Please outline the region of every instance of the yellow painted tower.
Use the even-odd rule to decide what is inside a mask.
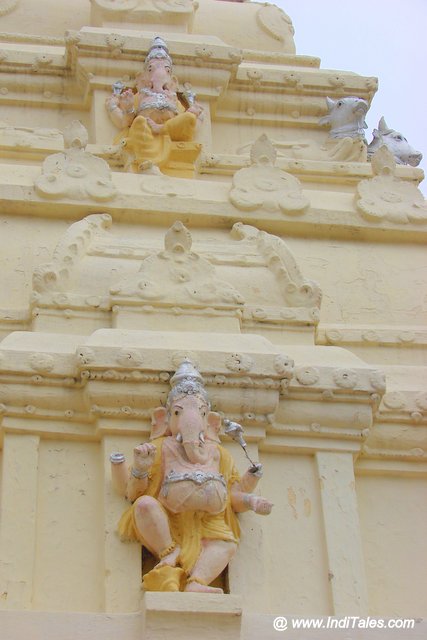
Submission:
[[[425,306],[427,206],[417,186],[424,176],[412,154],[388,144],[393,133],[384,122],[378,131],[379,145],[366,147],[363,119],[377,88],[377,78],[322,69],[318,58],[295,53],[291,18],[273,4],[205,0],[0,0],[0,640],[193,639],[272,640],[281,634],[272,626],[276,617],[413,619],[425,614],[427,375]],[[208,445],[223,455],[218,467],[189,478],[199,485],[226,484],[227,509],[239,512],[240,540],[235,554],[214,584],[225,593],[151,591],[140,588],[155,559],[136,542],[122,542],[116,529],[127,504],[119,483],[112,483],[111,452],[123,452],[135,480],[145,482],[144,472],[132,467],[133,447],[156,436],[170,410],[161,437],[174,439],[170,395],[177,384],[174,375],[188,360],[200,374],[209,406]],[[248,468],[243,449],[223,429],[228,422],[242,424],[249,457],[264,466],[259,492],[275,505],[267,516],[256,489],[233,502],[224,460],[233,459],[241,475]],[[170,489],[189,480],[175,471],[162,479],[163,504]],[[425,638],[426,623],[417,622],[404,638]],[[186,523],[182,536],[193,535],[199,525]],[[191,572],[183,560],[180,571],[191,584]],[[325,629],[312,636],[329,640],[332,631]],[[349,632],[339,628],[333,637],[344,638]],[[282,637],[303,637],[289,629]],[[185,401],[198,397],[193,387]]]

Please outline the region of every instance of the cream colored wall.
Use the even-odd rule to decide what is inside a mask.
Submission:
[[[401,617],[415,617],[424,606],[426,583],[425,560],[425,545],[418,533],[424,529],[427,517],[426,508],[426,488],[424,479],[414,478],[366,476],[359,476],[357,480],[357,490],[360,512],[370,605],[370,614],[374,616]]]
[[[281,611],[286,603],[286,609],[296,615],[304,615],[309,601],[313,616],[321,616],[331,614],[332,608],[328,579],[328,566],[323,529],[319,486],[314,459],[305,456],[262,453],[261,460],[266,470],[266,477],[263,490],[275,504],[273,516],[262,523],[263,531],[263,559],[268,577],[268,609],[261,611],[273,613]]]
[[[52,439],[40,441],[38,464],[36,545],[35,554],[33,608],[37,610],[78,611],[102,611],[104,602],[103,585],[103,541],[102,520],[103,498],[101,453],[99,443],[65,441]]]
[[[424,294],[427,282],[427,269],[425,263],[425,246],[402,243],[372,243],[350,241],[286,238],[287,243],[295,254],[305,274],[320,283],[323,294],[321,317],[321,323],[363,324],[368,325],[383,324],[409,327],[426,325],[427,317],[427,309]]]
[[[422,499],[425,490],[426,400],[425,226],[417,221],[366,220],[357,204],[359,181],[373,179],[372,164],[360,161],[299,160],[290,155],[274,159],[266,152],[270,183],[245,148],[239,156],[236,150],[266,132],[273,141],[326,141],[327,128],[317,125],[332,86],[318,59],[295,56],[288,20],[263,4],[203,1],[196,16],[189,1],[181,15],[155,17],[153,13],[114,17],[100,1],[66,3],[23,0],[1,18],[3,32],[27,34],[7,36],[10,69],[1,74],[7,91],[0,91],[3,121],[10,126],[62,129],[77,117],[89,128],[90,144],[85,152],[110,160],[106,181],[113,195],[97,200],[85,191],[85,180],[56,198],[36,188],[46,155],[63,152],[62,141],[39,132],[0,131],[0,339],[0,626],[11,640],[58,637],[89,640],[96,637],[161,638],[173,631],[177,640],[203,633],[206,640],[271,637],[273,615],[337,615],[418,616],[424,614],[425,514]],[[204,373],[214,408],[243,423],[252,457],[262,461],[265,471],[259,490],[276,505],[268,518],[243,513],[241,546],[228,571],[231,596],[175,599],[175,594],[141,594],[140,545],[120,543],[115,526],[127,503],[112,490],[108,455],[121,449],[130,460],[133,446],[149,436],[150,409],[165,401],[171,373],[188,354]],[[103,102],[116,78],[131,79],[139,68],[153,32],[169,37],[181,80],[189,77],[207,111],[197,136],[204,148],[194,179],[124,173],[107,153],[115,131],[104,111]],[[191,231],[192,252],[206,261],[202,291],[207,299],[186,299],[166,276],[161,283],[164,300],[110,292],[110,286],[136,284],[145,259],[161,255],[167,229],[178,219]],[[406,189],[401,208],[410,211],[421,172],[411,167],[397,167],[392,187]],[[376,80],[342,72],[342,93],[372,99]],[[243,206],[232,194],[247,169],[252,171]],[[242,472],[246,468],[242,450],[223,437]],[[244,296],[244,302],[221,297],[224,283]],[[125,51],[114,49],[108,35],[123,33]],[[308,205],[296,212],[291,205],[305,197]],[[44,53],[54,55],[51,63],[36,61]],[[64,39],[65,29],[77,30],[96,24]],[[150,6],[143,1],[134,3],[136,13]],[[194,259],[184,252],[182,265]]]

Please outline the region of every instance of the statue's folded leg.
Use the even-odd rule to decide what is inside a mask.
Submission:
[[[163,129],[170,137],[172,141],[184,141],[188,142],[193,139],[195,132],[197,120],[196,116],[190,112],[185,112],[173,117],[165,123]]]
[[[159,566],[166,565],[175,566],[179,555],[180,548],[176,544],[172,537],[170,529],[168,516],[162,505],[155,498],[148,496],[142,496],[135,501],[132,508],[135,527],[138,538],[147,549],[160,559]]]

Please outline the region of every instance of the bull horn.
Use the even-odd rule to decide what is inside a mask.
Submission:
[[[387,124],[386,123],[384,116],[382,116],[379,122],[378,126],[378,130],[382,133],[387,133],[391,131]]]
[[[329,97],[326,97],[327,107],[328,105],[328,110],[330,111],[332,110],[336,103],[337,102]]]

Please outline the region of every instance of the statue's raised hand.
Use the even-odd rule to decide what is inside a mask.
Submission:
[[[147,443],[136,446],[134,449],[134,461],[133,466],[139,470],[144,471],[151,467],[153,463],[156,450],[156,448],[153,444]]]
[[[266,515],[270,514],[273,506],[273,503],[260,496],[252,495],[248,497],[248,504],[251,510],[258,514],[262,515]]]
[[[134,107],[134,95],[131,89],[128,89],[119,95],[118,105],[123,112],[128,113],[132,111]]]

